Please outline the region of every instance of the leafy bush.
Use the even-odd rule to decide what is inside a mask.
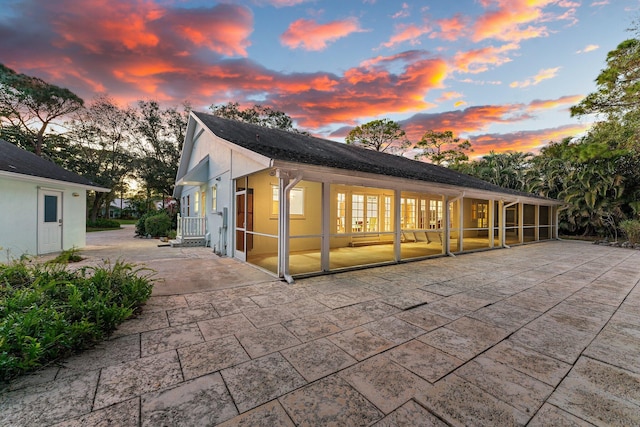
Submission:
[[[624,232],[628,239],[629,243],[635,244],[640,242],[640,220],[624,220],[619,225],[620,229]]]
[[[171,228],[171,218],[165,213],[164,212],[148,217],[145,221],[145,228],[146,234],[156,237],[161,236],[166,236]]]
[[[94,221],[87,221],[86,226],[89,228],[120,228],[120,224],[118,221],[104,218],[98,218]]]
[[[170,230],[167,235],[168,238],[171,239],[175,239],[177,236],[177,232],[174,228],[174,230]]]
[[[86,267],[70,272],[64,264],[29,264],[23,260],[4,265],[0,265],[0,381],[5,381],[89,347],[110,334],[123,321],[134,313],[151,295],[154,280],[148,270],[118,260],[115,264],[106,263],[101,267]]]
[[[146,232],[146,228],[145,224],[147,219],[157,214],[156,212],[147,212],[140,217],[136,223],[135,228],[135,232],[137,236],[145,236],[149,233]]]

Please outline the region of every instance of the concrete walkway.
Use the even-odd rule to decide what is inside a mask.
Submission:
[[[157,241],[135,240],[135,252],[127,253],[125,244],[94,243],[93,235],[85,252],[92,262],[109,253],[134,262],[144,262],[167,278],[156,290],[140,316],[123,324],[109,341],[60,365],[17,380],[0,392],[0,426],[58,425],[63,426],[140,426],[261,425],[266,426],[527,425],[531,426],[640,425],[640,251],[569,242],[550,242],[299,280],[293,286],[277,281],[252,267],[210,254],[210,249],[157,248]],[[132,243],[127,235],[112,231],[122,243]]]

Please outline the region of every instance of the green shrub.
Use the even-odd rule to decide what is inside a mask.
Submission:
[[[102,218],[98,218],[94,221],[87,221],[86,226],[89,228],[120,228],[120,224],[118,221],[110,219]]]
[[[146,228],[145,224],[147,219],[157,214],[157,212],[148,212],[144,214],[137,220],[135,227],[135,232],[137,236],[145,236],[149,233],[146,232]]]
[[[171,239],[175,239],[177,236],[177,232],[174,228],[174,230],[170,230],[167,235],[168,238]]]
[[[629,243],[635,244],[640,242],[640,220],[624,220],[619,225],[620,229],[624,232],[628,239]]]
[[[148,217],[145,221],[145,228],[146,234],[156,237],[162,236],[166,236],[171,228],[171,218],[165,213],[164,212]]]
[[[148,270],[119,261],[112,265],[107,262],[101,267],[86,267],[70,272],[64,264],[28,264],[22,260],[0,266],[0,381],[5,381],[24,373],[88,348],[114,331],[119,324],[134,313],[151,295],[154,280]]]

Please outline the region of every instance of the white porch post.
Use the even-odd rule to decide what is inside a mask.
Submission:
[[[395,261],[398,262],[401,260],[401,241],[402,237],[401,222],[401,190],[394,190],[394,224],[395,228],[394,247],[394,253]]]
[[[535,230],[534,241],[538,241],[540,240],[539,236],[540,222],[540,205],[535,205]]]
[[[279,258],[280,260],[279,264],[282,268],[279,272],[279,277],[283,278],[289,283],[293,283],[293,279],[290,274],[289,264],[290,260],[290,194],[291,190],[302,178],[302,173],[298,171],[283,171],[278,169],[276,174],[279,179],[279,239],[281,242],[279,246],[280,250]]]
[[[450,254],[450,212],[449,205],[450,201],[448,196],[444,196],[443,207],[444,213],[443,211],[444,217],[444,225],[445,227],[443,235],[444,235],[443,242],[443,254]]]
[[[330,246],[331,224],[331,187],[329,183],[323,181],[322,186],[322,229],[321,252],[321,271],[325,272],[330,270]]]
[[[279,277],[284,278],[289,272],[289,200],[285,193],[285,189],[289,183],[289,177],[278,170],[279,184],[279,214],[278,229],[279,249],[278,254],[279,264],[278,273]]]
[[[524,203],[518,203],[518,222],[519,238],[519,242],[520,244],[524,243],[523,227],[524,217]]]
[[[495,210],[495,201],[491,198],[488,202],[487,222],[488,230],[489,248],[494,248],[494,224],[495,218],[494,220]]]
[[[505,229],[506,225],[505,216],[505,212],[504,201],[500,200],[498,203],[498,230],[499,246],[504,247],[506,242],[505,241]]]

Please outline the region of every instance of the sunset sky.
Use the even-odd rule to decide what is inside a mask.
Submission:
[[[255,103],[269,105],[294,117],[296,127],[322,137],[341,140],[352,127],[381,117],[400,121],[412,141],[417,141],[426,129],[449,130],[471,140],[476,156],[493,151],[534,151],[549,141],[582,133],[590,125],[590,118],[572,119],[567,109],[595,88],[594,79],[605,64],[606,53],[634,34],[627,30],[640,15],[640,0],[434,0],[412,1],[368,0],[241,0],[222,2],[199,0],[0,0],[0,62],[15,70],[70,89],[88,101],[103,91],[123,105],[141,99],[155,99],[170,107],[188,99],[195,110],[206,111],[209,105],[234,101],[246,107]]]

